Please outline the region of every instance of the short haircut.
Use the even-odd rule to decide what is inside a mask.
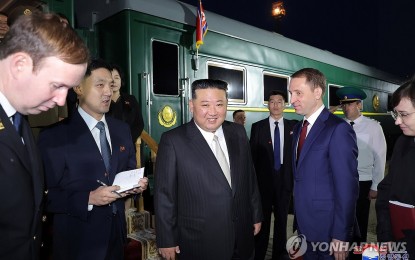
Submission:
[[[20,15],[15,22],[11,25],[10,30],[6,34],[0,45],[0,61],[13,54],[20,52],[27,53],[33,61],[33,70],[38,69],[42,60],[48,57],[55,57],[66,63],[73,64],[80,64],[87,63],[89,59],[89,51],[83,41],[73,29],[66,23],[61,21],[60,17],[54,14],[47,14],[33,11],[31,15]]]
[[[402,84],[393,94],[392,96],[391,103],[392,107],[394,108],[399,105],[400,101],[405,98],[408,98],[411,102],[413,107],[415,108],[415,74],[411,79]]]
[[[228,87],[227,89],[228,83],[226,82],[221,80],[213,79],[201,79],[193,82],[191,87],[192,93],[192,99],[196,99],[196,90],[201,89],[206,89],[210,88],[213,89],[217,89],[224,90],[226,94],[226,98],[228,98],[228,92],[227,94]]]
[[[302,78],[302,77],[306,78],[306,83],[310,86],[312,91],[317,88],[321,88],[322,90],[322,96],[324,96],[326,87],[326,78],[323,73],[316,69],[312,68],[304,68],[294,73],[291,77],[292,78]]]
[[[245,112],[245,111],[240,109],[233,112],[233,118],[235,119],[236,114],[240,112],[246,113]]]
[[[268,96],[268,101],[270,100],[271,96],[275,95],[279,95],[282,96],[282,97],[284,100],[285,103],[287,100],[285,95],[286,94],[281,91],[277,90],[273,90],[271,91],[270,92]]]
[[[102,68],[107,69],[110,73],[112,69],[112,68],[109,63],[102,59],[98,58],[92,60],[88,63],[87,70],[86,70],[84,78],[85,78],[89,77],[94,70]]]
[[[121,81],[121,87],[123,87],[124,86],[125,78],[124,79],[125,76],[123,71],[121,67],[117,64],[110,64],[111,70],[111,71],[115,70],[119,73]]]

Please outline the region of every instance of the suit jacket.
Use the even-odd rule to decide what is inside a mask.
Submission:
[[[269,118],[258,121],[252,125],[250,142],[253,160],[258,180],[258,185],[260,190],[262,202],[268,201],[271,202],[273,191],[274,191],[272,174],[275,174],[274,165],[274,154],[269,122]],[[284,121],[284,133],[283,166],[281,179],[283,183],[284,191],[291,192],[293,187],[292,164],[292,132],[294,125],[299,121],[283,119]]]
[[[118,210],[116,216],[112,217],[112,207],[108,205],[102,206],[94,206],[92,210],[88,212],[89,193],[99,187],[97,180],[101,180],[108,185],[112,185],[115,175],[119,172],[136,168],[135,154],[128,125],[116,119],[106,117],[112,145],[111,168],[108,181],[105,175],[106,169],[99,149],[87,125],[76,109],[73,116],[62,121],[42,131],[39,137],[39,146],[41,151],[45,169],[46,183],[48,191],[46,210],[54,215],[53,224],[53,239],[54,247],[53,251],[55,259],[104,259],[109,244],[111,229],[111,221],[119,221],[121,240],[126,240],[126,227],[124,209],[124,200],[120,199],[115,202]]]
[[[23,143],[19,135],[0,104],[0,148],[1,152],[0,161],[0,182],[3,186],[0,190],[0,196],[3,198],[0,204],[0,259],[14,259],[19,260],[38,259],[39,253],[41,236],[40,231],[41,225],[42,201],[44,188],[43,181],[43,172],[41,168],[41,163],[37,148],[30,128],[26,120],[22,119],[22,133],[25,145]]]
[[[413,167],[413,162],[415,154],[415,144],[413,136],[406,136],[402,135],[398,139],[395,144],[390,163],[388,173],[378,186],[378,197],[376,201],[377,229],[377,235],[378,241],[385,242],[396,240],[393,236],[389,210],[389,200],[398,201],[408,204],[415,205],[415,192],[414,188],[415,184],[415,177]],[[411,240],[411,243],[407,244],[411,252],[415,253],[415,230],[406,230],[406,239],[407,241]]]
[[[140,107],[138,103],[136,98],[132,95],[124,93],[120,93],[119,99],[115,102],[111,101],[110,111],[106,114],[123,121],[127,123],[130,127],[133,143],[135,143],[137,139],[141,134],[144,127],[144,123]]]
[[[358,195],[358,183],[357,156],[358,152],[355,133],[347,122],[331,114],[327,109],[323,109],[306,137],[298,162],[293,158],[294,179],[294,202],[297,221],[300,232],[305,235],[308,241],[330,242],[333,238],[343,241],[350,241],[355,221],[355,206]],[[293,157],[296,158],[296,149],[301,129],[303,123],[299,123],[294,127]]]
[[[164,133],[161,138],[157,158],[156,167],[155,200],[157,244],[159,248],[180,246],[180,260],[192,260],[231,259],[236,242],[242,260],[253,254],[254,246],[253,224],[261,222],[262,218],[261,202],[245,129],[240,125],[226,121],[222,125],[229,155],[232,184],[232,189],[226,179],[215,156],[193,120],[177,128]]]

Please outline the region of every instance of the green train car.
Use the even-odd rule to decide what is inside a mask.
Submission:
[[[206,17],[209,29],[197,54],[195,46],[195,33],[196,7],[174,0],[85,0],[74,1],[74,6],[77,28],[85,28],[79,32],[87,36],[91,48],[95,54],[109,61],[118,63],[124,68],[127,75],[127,91],[136,96],[141,105],[145,122],[145,128],[157,142],[162,133],[188,121],[192,117],[188,105],[191,93],[190,86],[193,81],[202,78],[219,78],[229,82],[229,101],[227,119],[231,121],[233,110],[242,109],[247,112],[246,129],[249,137],[251,124],[267,116],[267,95],[271,89],[277,89],[287,93],[287,87],[292,73],[302,68],[311,67],[318,69],[326,75],[328,84],[324,102],[327,107],[338,106],[339,101],[335,94],[336,89],[346,86],[351,86],[363,89],[368,97],[364,102],[363,113],[381,122],[390,149],[399,131],[389,113],[389,100],[393,92],[401,82],[399,78],[326,51],[289,39],[276,33],[267,31],[206,11]],[[290,106],[288,102],[284,111],[287,118],[300,118]],[[339,109],[336,114],[344,116]]]

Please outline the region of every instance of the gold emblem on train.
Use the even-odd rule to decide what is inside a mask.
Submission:
[[[380,100],[377,94],[375,94],[372,99],[372,105],[374,110],[377,111],[378,111],[378,110],[380,106]]]
[[[159,124],[165,127],[170,127],[176,124],[176,122],[177,118],[176,113],[170,106],[166,105],[159,111],[158,116]]]

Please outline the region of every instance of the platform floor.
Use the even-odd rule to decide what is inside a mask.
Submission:
[[[371,205],[369,218],[368,231],[368,235],[367,233],[368,241],[366,242],[377,242],[376,233],[376,217],[375,204],[375,200],[372,200]],[[293,235],[292,231],[293,219],[293,215],[288,215],[287,234],[287,239],[291,237]],[[265,260],[270,260],[272,256],[271,254],[272,244],[272,239],[273,233],[272,235],[273,226],[273,222],[272,220],[271,227],[271,233],[268,248],[267,254]]]

